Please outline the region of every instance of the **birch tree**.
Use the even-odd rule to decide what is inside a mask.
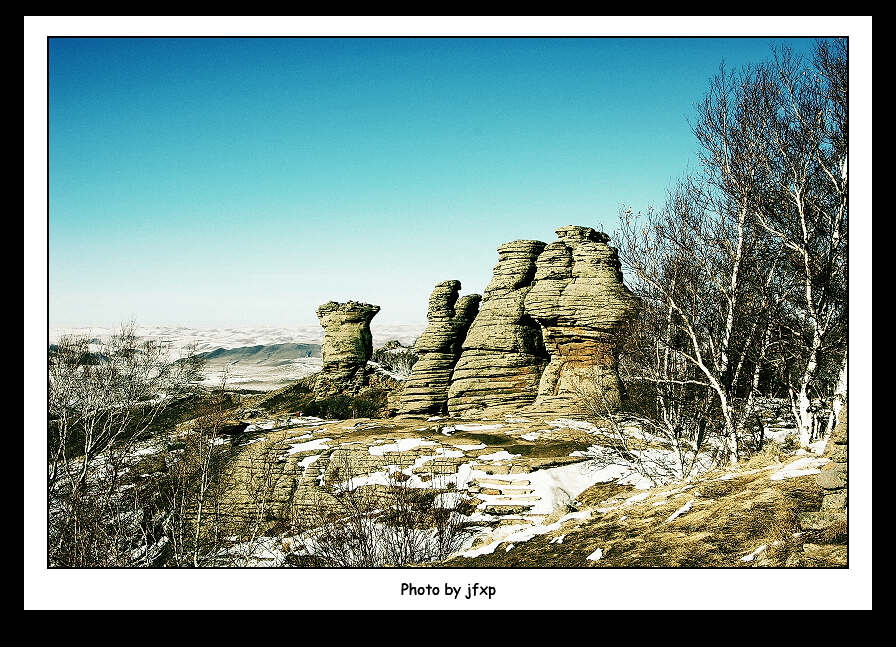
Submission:
[[[639,214],[624,208],[621,213],[621,226],[616,238],[619,243],[619,256],[630,278],[633,291],[645,301],[641,324],[651,332],[638,362],[629,368],[628,379],[651,383],[655,400],[655,415],[670,429],[689,427],[701,436],[721,437],[728,460],[735,463],[739,457],[738,433],[747,412],[743,398],[744,366],[754,366],[756,351],[768,338],[750,327],[762,318],[765,305],[755,298],[754,282],[759,275],[757,225],[743,205],[715,195],[697,178],[686,178],[671,192],[664,208]],[[709,396],[714,403],[711,411],[693,405]],[[687,422],[683,416],[687,411],[691,417]]]
[[[845,395],[846,369],[847,266],[846,261],[848,204],[847,54],[845,40],[819,41],[812,62],[806,62],[785,48],[775,51],[771,61],[746,68],[734,76],[721,67],[699,108],[694,131],[701,146],[702,173],[713,188],[752,217],[771,244],[779,246],[782,254],[780,286],[787,288],[776,309],[777,358],[785,367],[786,386],[803,445],[809,444],[816,421],[812,398],[833,399],[836,412]]]

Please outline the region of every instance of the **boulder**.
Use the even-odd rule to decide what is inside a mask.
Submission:
[[[437,284],[430,297],[427,316],[428,326],[417,340],[414,347],[418,357],[404,386],[399,409],[399,414],[443,414],[447,408],[448,394],[452,374],[461,352],[461,347],[470,325],[478,312],[481,295],[475,294],[458,298],[461,285],[459,281],[449,280]]]

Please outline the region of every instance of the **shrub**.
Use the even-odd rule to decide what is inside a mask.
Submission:
[[[382,367],[403,379],[409,377],[413,366],[417,361],[419,357],[413,348],[398,347],[390,348],[387,346],[379,349],[373,352],[372,361],[379,363]]]

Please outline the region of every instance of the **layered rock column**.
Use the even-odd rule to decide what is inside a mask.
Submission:
[[[324,329],[324,337],[321,348],[323,360],[323,366],[318,385],[320,390],[339,392],[355,392],[366,384],[366,365],[372,354],[372,335],[370,329],[370,321],[380,311],[380,306],[352,301],[341,303],[330,301],[318,307],[317,315]]]
[[[437,284],[430,297],[427,315],[428,325],[416,342],[414,348],[419,357],[403,389],[399,414],[431,414],[444,413],[447,408],[448,392],[452,374],[461,352],[461,347],[470,325],[478,312],[481,295],[475,294],[458,298],[461,285],[459,281],[449,280]]]
[[[542,371],[548,360],[539,325],[524,311],[524,302],[536,271],[535,260],[545,248],[544,242],[529,240],[517,240],[498,247],[499,258],[491,281],[485,291],[479,312],[469,329],[462,346],[462,353],[454,369],[448,394],[448,410],[453,414],[494,407],[504,408],[526,406],[534,401]]]
[[[621,324],[636,313],[639,301],[624,285],[616,249],[607,245],[610,237],[589,227],[567,226],[557,230],[558,240],[547,246],[537,259],[533,286],[527,291],[524,304],[525,311],[537,321],[542,329],[545,346],[550,356],[550,362],[541,376],[533,409],[541,411],[572,411],[580,408],[582,397],[598,397],[611,410],[620,405],[622,387],[617,371],[618,331]]]

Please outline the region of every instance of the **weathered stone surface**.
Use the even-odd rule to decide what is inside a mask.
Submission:
[[[534,401],[542,371],[548,360],[539,325],[525,312],[524,301],[535,274],[535,260],[545,247],[544,242],[529,240],[517,240],[498,247],[499,258],[491,281],[484,292],[479,313],[470,327],[462,346],[462,353],[454,369],[448,395],[448,409],[454,415],[488,408],[493,409],[524,406]]]
[[[608,245],[609,236],[588,227],[568,226],[557,229],[558,241],[547,246],[537,259],[534,283],[526,295],[524,305],[526,313],[532,316],[542,327],[545,346],[550,356],[550,362],[541,377],[534,409],[544,411],[573,411],[579,408],[582,397],[600,397],[611,410],[619,406],[622,387],[617,371],[618,327],[636,312],[639,300],[625,287],[616,250]]]
[[[417,340],[414,348],[419,357],[404,385],[399,414],[431,414],[444,413],[447,408],[448,393],[452,374],[461,352],[461,347],[470,325],[478,312],[481,295],[475,294],[458,298],[461,285],[459,281],[452,280],[438,283],[430,296],[427,316],[428,326]]]
[[[821,507],[822,511],[835,510],[840,510],[845,508],[847,503],[847,493],[845,489],[838,491],[825,495],[822,500],[822,505]]]
[[[503,409],[531,407],[537,412],[572,412],[580,409],[583,393],[600,394],[610,409],[619,406],[622,388],[616,368],[619,326],[636,312],[639,300],[624,286],[616,250],[608,245],[608,236],[589,227],[569,226],[557,230],[558,240],[548,246],[538,241],[517,240],[501,246],[492,281],[484,293],[481,309],[468,332],[448,390],[448,409],[451,414],[466,414],[487,409],[493,414]]]
[[[803,546],[803,561],[806,566],[814,567],[847,566],[848,558],[848,547],[844,545],[838,545],[816,544],[808,543]]]
[[[823,469],[816,477],[816,481],[819,486],[826,490],[835,490],[846,487],[847,483],[845,465],[841,463],[831,463],[824,467],[834,466],[834,469]]]
[[[321,348],[323,360],[323,367],[317,382],[319,391],[355,392],[366,384],[368,375],[367,363],[372,353],[372,337],[369,324],[372,319],[380,310],[379,306],[352,301],[341,303],[331,301],[320,306],[317,310],[317,315],[325,331]]]
[[[831,460],[838,463],[846,463],[848,459],[846,445],[838,444],[834,444],[829,453]]]

